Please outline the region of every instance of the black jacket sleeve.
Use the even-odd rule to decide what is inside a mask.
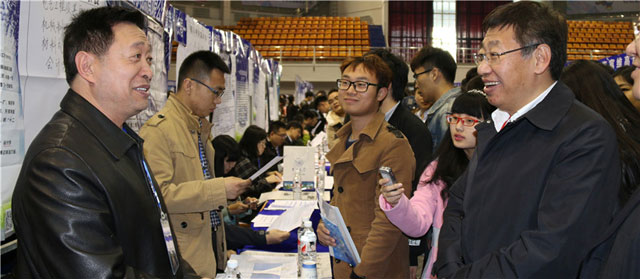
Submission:
[[[225,221],[225,225],[227,248],[230,250],[235,250],[243,248],[245,245],[262,246],[266,245],[266,236],[264,231],[255,231],[250,228],[240,227],[240,226],[228,224]]]

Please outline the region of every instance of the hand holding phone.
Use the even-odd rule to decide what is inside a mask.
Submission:
[[[383,166],[379,168],[379,172],[382,178],[379,182],[381,186],[381,192],[386,201],[391,205],[394,206],[398,203],[404,191],[403,185],[397,182],[393,173],[390,167]]]

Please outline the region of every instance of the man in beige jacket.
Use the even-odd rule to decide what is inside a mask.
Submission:
[[[210,115],[221,102],[225,84],[224,73],[229,73],[229,69],[219,56],[209,51],[199,51],[187,56],[180,68],[177,94],[171,94],[164,108],[145,123],[139,133],[144,140],[144,153],[161,190],[166,203],[182,256],[193,268],[199,277],[215,277],[217,268],[223,270],[226,263],[225,252],[226,248],[223,221],[220,212],[227,204],[227,199],[235,199],[250,185],[250,181],[234,177],[222,178],[214,178],[214,152],[211,142],[211,123],[204,118]]]

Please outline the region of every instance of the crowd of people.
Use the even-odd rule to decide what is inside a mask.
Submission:
[[[343,61],[334,90],[305,93],[304,101],[280,95],[280,120],[272,121],[267,130],[252,124],[239,140],[227,135],[212,136],[210,116],[222,101],[228,67],[216,53],[201,50],[188,55],[179,68],[176,92],[169,94],[166,105],[136,133],[124,121],[147,107],[151,77],[151,47],[145,33],[145,18],[140,12],[118,7],[105,7],[82,11],[64,30],[64,53],[68,90],[57,112],[28,148],[11,203],[19,246],[15,276],[22,278],[92,278],[115,277],[212,278],[223,270],[230,254],[246,245],[278,244],[290,237],[289,231],[256,231],[241,225],[256,214],[258,197],[283,181],[277,166],[255,179],[248,178],[275,157],[283,155],[285,145],[305,145],[316,136],[325,132],[330,150],[326,155],[334,180],[331,204],[338,207],[362,260],[356,267],[333,258],[332,269],[334,278],[495,278],[640,278],[640,138],[640,41],[637,37],[626,49],[634,65],[614,70],[594,61],[575,61],[566,66],[567,24],[563,16],[542,3],[522,1],[496,7],[483,21],[485,36],[474,58],[478,67],[469,71],[459,88],[454,83],[457,66],[451,54],[439,48],[423,47],[409,62],[382,48]],[[335,236],[320,222],[317,229],[319,243],[335,247]],[[380,179],[379,168],[391,167],[396,180]],[[415,91],[407,92],[409,70],[414,74]],[[424,254],[424,270],[418,270],[418,255]]]

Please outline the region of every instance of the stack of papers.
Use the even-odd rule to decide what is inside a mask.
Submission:
[[[258,203],[262,203],[269,200],[293,200],[293,193],[290,191],[280,191],[276,190],[269,192],[265,192],[260,195]],[[302,192],[302,200],[308,200],[312,201],[317,199],[315,191],[310,192]],[[330,200],[330,192],[326,190],[323,194],[323,200],[328,201]]]
[[[336,247],[330,246],[330,253],[333,257],[348,263],[354,267],[361,262],[361,259],[349,232],[347,229],[338,207],[332,206],[325,202],[320,202],[320,206],[321,216],[325,226],[330,231],[330,235],[336,240]]]
[[[268,232],[275,229],[285,231],[290,231],[300,227],[303,219],[309,219],[314,210],[317,203],[302,205],[299,207],[286,210],[283,214],[279,215],[277,219],[274,220],[267,230]]]
[[[254,225],[254,227],[268,227],[280,216],[278,215],[271,215],[259,214],[251,221]]]
[[[276,200],[273,202],[266,208],[264,209],[271,210],[286,210],[294,208],[298,208],[302,207],[313,206],[314,209],[318,209],[317,202],[318,201],[312,200]]]

